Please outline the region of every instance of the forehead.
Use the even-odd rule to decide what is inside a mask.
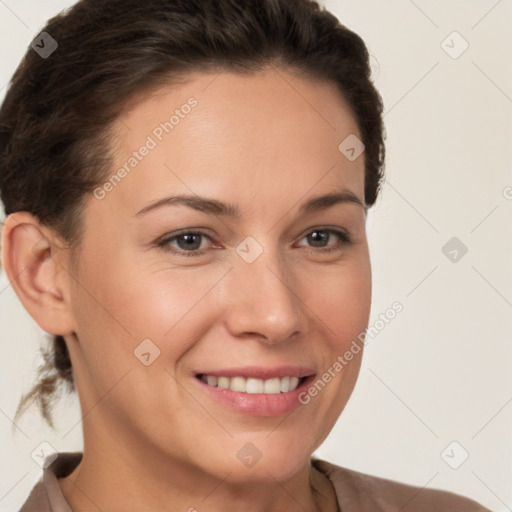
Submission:
[[[233,193],[233,187],[238,190],[240,197],[254,202],[255,193],[270,199],[302,197],[308,190],[317,185],[328,191],[350,188],[364,202],[364,154],[351,162],[338,147],[348,136],[361,138],[354,114],[333,82],[300,78],[284,70],[271,69],[250,75],[230,73],[211,74],[201,73],[191,74],[184,83],[160,88],[144,95],[119,117],[112,130],[115,135],[113,174],[124,167],[123,180],[117,181],[108,199],[128,203],[139,209],[149,200],[156,199],[165,192],[223,196]]]

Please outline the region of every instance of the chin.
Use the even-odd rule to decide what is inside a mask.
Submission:
[[[284,433],[280,435],[277,431],[269,435],[268,430],[260,433],[238,436],[230,442],[231,448],[227,447],[221,456],[217,468],[222,467],[223,477],[230,472],[229,480],[238,483],[259,481],[271,483],[286,481],[308,464],[314,447],[304,439],[304,444],[300,443],[300,435],[292,436]]]

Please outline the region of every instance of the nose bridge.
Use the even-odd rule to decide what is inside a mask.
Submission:
[[[300,302],[294,289],[295,278],[291,269],[281,257],[277,247],[270,245],[262,246],[253,237],[249,237],[237,247],[237,256],[231,276],[231,284],[229,293],[232,298],[231,305],[228,315],[228,326],[233,335],[256,334],[265,337],[268,342],[276,343],[287,339],[300,328]]]

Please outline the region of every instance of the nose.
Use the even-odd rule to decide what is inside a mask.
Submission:
[[[227,305],[225,313],[227,328],[232,335],[238,338],[252,337],[270,345],[286,342],[301,330],[301,301],[297,295],[294,284],[295,278],[285,262],[281,261],[277,250],[271,250],[266,248],[260,256],[250,264],[241,257],[235,258],[234,267],[228,275],[229,280],[227,288]]]

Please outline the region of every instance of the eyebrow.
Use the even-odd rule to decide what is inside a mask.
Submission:
[[[183,205],[205,213],[239,219],[242,217],[238,206],[234,204],[225,203],[215,199],[194,195],[180,195],[163,198],[141,209],[135,216],[139,216],[148,212],[164,206],[179,205]],[[350,190],[345,189],[338,193],[332,193],[314,197],[305,202],[299,209],[299,213],[306,214],[315,212],[327,209],[337,204],[349,203],[360,205],[364,210],[366,208],[362,201]]]

